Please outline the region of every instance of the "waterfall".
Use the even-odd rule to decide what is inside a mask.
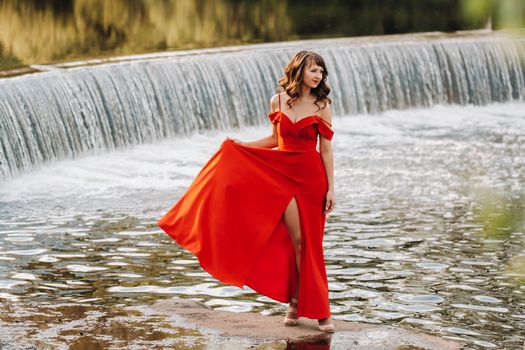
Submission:
[[[525,99],[525,40],[523,36],[511,38],[495,33],[480,35],[407,35],[300,41],[159,54],[97,65],[89,65],[71,68],[66,65],[44,72],[0,80],[0,179],[7,178],[54,160],[70,158],[89,152],[105,151],[211,129],[221,129],[265,123],[269,109],[269,99],[274,94],[284,66],[295,52],[306,48],[320,53],[325,59],[329,73],[328,82],[332,89],[334,115],[374,113],[390,109],[431,106],[437,104],[483,104]]]

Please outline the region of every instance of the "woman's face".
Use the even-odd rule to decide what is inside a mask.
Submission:
[[[303,73],[303,84],[310,88],[316,88],[318,84],[319,84],[323,77],[323,68],[313,62],[311,64],[306,67]]]

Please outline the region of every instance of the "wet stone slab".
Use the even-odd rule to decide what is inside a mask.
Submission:
[[[227,345],[226,339],[235,339],[244,338],[253,340],[247,348],[254,349],[327,349],[336,350],[340,349],[365,350],[435,350],[462,349],[464,345],[459,343],[422,333],[398,328],[334,320],[336,330],[335,334],[327,334],[317,329],[317,321],[304,318],[300,318],[300,324],[296,327],[283,327],[281,316],[267,316],[255,313],[235,313],[226,311],[214,310],[199,302],[186,299],[175,298],[156,302],[151,308],[156,312],[167,315],[179,316],[177,326],[195,327],[200,330],[214,330],[219,338],[223,338],[223,343]],[[236,339],[237,345],[241,344]]]

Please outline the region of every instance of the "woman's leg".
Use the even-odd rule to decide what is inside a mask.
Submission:
[[[301,233],[300,220],[298,208],[296,199],[297,198],[293,197],[287,207],[283,215],[283,220],[288,231],[295,250],[297,269],[298,273],[300,270],[301,239]],[[333,326],[330,327],[331,323],[331,319],[329,316],[328,318],[320,319],[318,321],[320,326],[325,326],[321,329],[329,332],[333,332]],[[297,300],[299,285],[299,272],[297,276],[296,290],[294,292],[294,298]],[[289,308],[287,316],[289,318],[297,318],[296,313],[292,312],[291,313]]]
[[[284,212],[283,219],[285,225],[289,233],[289,236],[294,247],[297,270],[299,272],[300,268],[301,239],[300,221],[297,203],[295,197],[293,197]],[[296,288],[293,292],[293,296],[287,314],[286,318],[293,320],[298,319],[296,310],[297,306],[299,279],[299,274],[300,273],[296,273],[297,278],[295,284]],[[284,320],[286,325],[295,325],[296,322]]]
[[[300,263],[301,241],[301,233],[299,213],[296,199],[293,197],[289,203],[283,215],[283,220],[286,227],[289,233],[290,238],[295,250],[295,254],[297,267],[297,270],[300,271]],[[297,287],[294,295],[297,295],[298,289]]]

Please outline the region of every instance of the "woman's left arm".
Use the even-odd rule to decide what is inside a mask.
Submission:
[[[334,191],[334,167],[332,145],[331,141],[324,137],[325,136],[320,135],[320,152],[326,173],[327,178],[328,188],[326,195],[325,210],[325,214],[327,214],[333,210],[336,204],[335,200]],[[332,114],[330,104],[326,104],[328,105],[324,108],[319,116],[331,125],[332,119]]]

